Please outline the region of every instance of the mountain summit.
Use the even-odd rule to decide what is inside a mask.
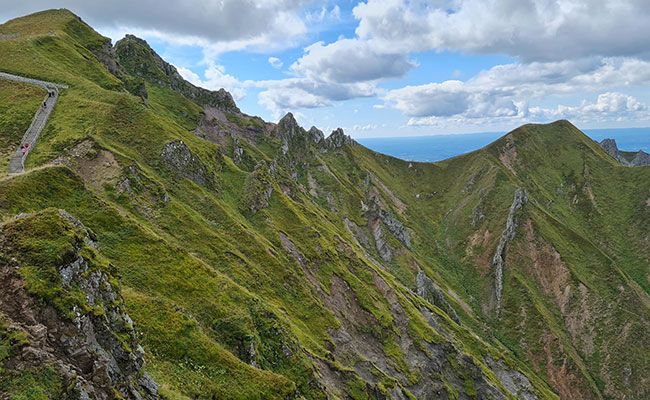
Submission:
[[[276,124],[242,113],[226,90],[210,91],[189,84],[142,40],[129,35],[114,46],[68,10],[51,10],[12,20],[0,26],[0,70],[16,79],[0,81],[0,129],[5,169],[47,92],[23,77],[65,85],[43,131],[25,161],[25,172],[0,178],[0,280],[0,398],[42,398],[395,399],[537,399],[582,398],[621,399],[650,398],[650,167],[624,167],[568,121],[524,125],[480,150],[437,163],[408,162],[370,151],[336,128],[327,138],[316,127],[305,131],[289,113]]]

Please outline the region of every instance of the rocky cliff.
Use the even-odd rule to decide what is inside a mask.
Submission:
[[[616,141],[613,139],[608,138],[600,142],[600,146],[605,150],[605,152],[625,166],[635,167],[644,166],[650,166],[650,155],[642,150],[635,152],[619,151]]]
[[[144,371],[144,352],[138,341],[133,321],[126,312],[115,280],[110,275],[111,267],[99,253],[95,235],[84,227],[81,222],[63,210],[49,209],[36,214],[21,214],[0,227],[0,281],[3,289],[0,293],[0,335],[2,339],[0,389],[12,398],[19,398],[30,390],[41,391],[50,398],[89,399],[112,399],[118,397],[136,399],[158,399],[157,385]],[[22,386],[26,376],[32,377],[34,387]]]

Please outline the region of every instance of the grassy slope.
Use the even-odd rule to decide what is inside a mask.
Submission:
[[[150,371],[170,397],[215,395],[229,398],[282,397],[296,389],[308,397],[317,397],[319,392],[311,380],[311,358],[330,358],[328,330],[338,327],[339,320],[322,304],[301,268],[282,248],[277,233],[284,232],[313,265],[322,291],[328,291],[334,275],[344,279],[383,332],[383,345],[397,369],[404,369],[400,352],[393,344],[398,336],[390,305],[371,283],[374,274],[380,274],[396,289],[400,303],[411,317],[409,328],[418,340],[436,340],[437,334],[423,321],[411,292],[418,266],[452,294],[447,297],[468,327],[482,333],[488,345],[449,321],[444,324],[455,333],[459,346],[478,358],[485,352],[509,353],[495,337],[557,388],[548,368],[533,356],[537,349],[533,344],[545,331],[562,340],[565,350],[552,349],[560,360],[566,356],[576,372],[575,383],[591,394],[605,391],[597,367],[603,352],[586,358],[577,348],[558,307],[525,268],[529,254],[518,241],[508,261],[517,267],[506,273],[505,310],[501,322],[491,318],[492,275],[485,263],[495,249],[515,187],[525,186],[531,194],[531,206],[526,209],[540,237],[557,248],[573,274],[603,302],[614,300],[616,286],[639,287],[619,307],[638,308],[639,297],[648,295],[648,251],[629,237],[647,237],[648,213],[640,202],[648,193],[648,169],[623,169],[608,161],[600,149],[563,127],[512,135],[521,142],[516,176],[499,162],[499,143],[481,151],[436,165],[403,162],[354,146],[344,151],[315,155],[313,164],[326,163],[332,174],[308,167],[323,191],[335,194],[336,212],[329,210],[323,197],[311,198],[294,186],[291,198],[276,187],[269,207],[254,216],[242,211],[243,183],[250,173],[219,154],[219,147],[199,139],[191,133],[201,108],[170,91],[149,86],[149,106],[122,90],[122,83],[107,72],[88,51],[103,42],[65,11],[32,16],[0,26],[0,33],[21,33],[17,39],[0,42],[0,52],[13,55],[0,60],[1,70],[69,84],[28,166],[40,166],[87,137],[114,154],[121,168],[135,164],[148,182],[134,198],[115,192],[115,179],[109,179],[90,192],[83,180],[63,167],[48,167],[0,183],[0,212],[3,217],[53,206],[67,209],[97,233],[104,253],[119,270],[128,309],[143,335]],[[368,170],[408,207],[402,214],[393,204],[392,209],[414,233],[412,250],[399,250],[395,260],[378,269],[359,248],[342,252],[339,239],[353,240],[340,222],[343,215],[364,226],[360,203],[366,197],[362,185]],[[181,138],[216,177],[216,191],[174,177],[157,162],[164,143]],[[595,198],[604,204],[595,218],[567,193],[559,197],[554,189],[576,187],[588,164]],[[531,321],[546,321],[540,326],[531,322],[523,333],[513,330],[522,308]],[[264,158],[276,144],[245,147],[254,158]],[[242,362],[251,343],[257,349],[259,369]],[[478,228],[468,223],[478,204],[485,217]],[[366,391],[351,380],[346,394],[364,398]],[[493,233],[476,246],[469,241],[477,231]],[[578,237],[605,253],[589,261],[592,251]],[[599,267],[605,282],[589,277],[592,266]],[[156,193],[167,193],[172,201],[164,204],[155,200]],[[561,164],[540,154],[562,154]],[[647,308],[641,308],[642,315],[631,322],[647,321]],[[608,355],[623,361],[629,350]],[[598,326],[620,326],[619,321],[607,320]],[[605,339],[614,335],[610,328],[598,336]],[[543,391],[544,383],[533,381]],[[307,185],[304,172],[300,183]],[[27,198],[20,193],[35,192]]]
[[[550,382],[565,397],[608,397],[637,396],[648,391],[648,383],[642,375],[650,368],[648,354],[642,343],[646,340],[650,317],[648,305],[648,200],[650,193],[650,168],[623,168],[609,158],[598,145],[568,123],[561,121],[550,125],[528,125],[517,130],[487,148],[434,165],[404,162],[375,154],[359,147],[350,163],[340,167],[341,172],[360,169],[374,172],[408,207],[405,217],[422,245],[414,248],[419,265],[432,267],[427,272],[445,282],[468,303],[489,327],[482,326],[488,335],[494,335]],[[531,201],[518,218],[518,234],[507,257],[504,287],[505,310],[500,319],[494,319],[493,277],[490,265],[515,188],[527,189]],[[507,142],[512,142],[516,150],[511,162],[504,156]],[[486,217],[477,224],[470,223],[477,209]],[[395,274],[412,282],[413,270]],[[481,330],[482,324],[469,319],[469,323]],[[557,263],[559,270],[543,270]],[[530,233],[520,225],[529,223]],[[394,267],[402,270],[407,262]]]

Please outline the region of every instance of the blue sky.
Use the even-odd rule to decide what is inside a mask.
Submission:
[[[528,122],[547,122],[565,117],[583,128],[627,127],[650,126],[649,94],[650,74],[650,2],[639,0],[380,0],[348,1],[270,0],[251,1],[232,0],[210,1],[179,0],[162,3],[153,0],[97,2],[24,0],[19,3],[0,0],[0,18],[7,19],[45,8],[68,7],[103,34],[117,40],[129,32],[146,39],[163,58],[175,65],[186,79],[210,89],[226,88],[235,96],[242,111],[274,122],[290,110],[305,127],[314,125],[327,132],[341,126],[354,137],[407,136],[495,131],[506,131]]]

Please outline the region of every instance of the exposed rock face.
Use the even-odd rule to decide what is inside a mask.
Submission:
[[[381,203],[377,195],[371,197],[370,204],[367,214],[369,220],[381,220],[391,234],[405,246],[409,249],[411,245],[409,232],[404,226],[391,212],[386,210],[381,204]]]
[[[347,145],[355,144],[356,143],[350,136],[346,135],[342,129],[338,128],[331,133],[325,140],[326,148],[333,149],[337,149]]]
[[[295,137],[305,131],[300,127],[292,113],[288,113],[278,122],[277,127],[278,136],[283,139],[287,140]]]
[[[372,234],[375,241],[375,245],[378,252],[383,260],[387,262],[392,260],[392,252],[389,246],[386,242],[384,238],[384,232],[380,220],[376,218],[372,219],[369,219],[369,228]]]
[[[495,361],[491,357],[487,356],[485,359],[486,363],[495,374],[504,387],[519,399],[526,400],[533,400],[537,399],[534,389],[528,378],[519,372],[508,368],[502,360]]]
[[[93,54],[97,57],[100,62],[105,65],[110,73],[120,78],[124,75],[121,67],[117,61],[117,57],[114,48],[109,38],[102,45],[98,47],[93,50]]]
[[[273,192],[272,176],[272,172],[273,167],[268,165],[265,161],[262,161],[256,165],[254,170],[247,179],[244,190],[244,199],[245,207],[250,211],[255,213],[264,208],[268,207],[270,198]]]
[[[460,324],[460,319],[455,311],[447,301],[441,289],[429,278],[426,275],[421,269],[416,276],[416,293],[420,296],[447,313],[451,319]]]
[[[216,107],[223,110],[239,113],[239,110],[230,94],[223,89],[212,91],[195,86],[183,79],[175,67],[165,61],[143,40],[132,35],[127,35],[115,44],[115,51],[118,61],[129,74],[142,78],[147,81],[163,87],[167,87],[179,92],[186,97],[202,105]]]
[[[233,151],[232,158],[235,163],[238,164],[242,163],[243,158],[244,154],[244,150],[241,146],[238,139],[236,135],[233,134],[231,137],[232,137],[232,143]]]
[[[619,155],[619,151],[615,140],[613,139],[607,138],[600,142],[600,146],[604,149],[606,153],[613,157],[613,158],[618,159]]]
[[[632,167],[633,166],[650,166],[650,154],[647,153],[641,150],[640,150],[631,162]]]
[[[599,143],[601,147],[605,150],[605,152],[625,166],[633,167],[646,166],[650,166],[650,155],[642,150],[636,152],[625,152],[618,149],[616,141],[608,137]]]
[[[204,186],[208,184],[208,174],[207,169],[202,163],[200,159],[191,152],[188,146],[181,141],[174,141],[165,145],[161,154],[161,158],[165,166],[176,175],[185,178],[189,179],[198,184]]]
[[[318,144],[324,140],[324,136],[323,132],[314,126],[312,126],[309,130],[308,132],[314,142],[314,143]]]
[[[158,400],[157,384],[143,371],[144,351],[138,343],[132,320],[124,310],[120,296],[106,271],[96,261],[93,255],[97,247],[95,235],[86,229],[80,221],[64,211],[51,209],[44,212],[55,226],[63,226],[61,234],[73,236],[72,247],[62,262],[53,268],[54,275],[47,275],[51,281],[49,285],[57,288],[53,298],[43,298],[40,292],[27,284],[22,271],[26,268],[44,269],[49,267],[31,265],[22,259],[24,252],[12,246],[23,239],[24,229],[43,215],[22,215],[2,227],[0,238],[3,255],[0,265],[0,313],[13,329],[24,332],[28,340],[18,348],[14,349],[4,364],[7,369],[16,373],[47,367],[52,368],[63,382],[64,398],[89,399],[108,399],[119,398]]]
[[[506,226],[502,234],[494,255],[492,262],[492,266],[495,272],[495,287],[496,313],[498,317],[500,312],[503,284],[503,269],[505,265],[506,249],[509,242],[514,238],[516,230],[516,225],[515,216],[518,210],[522,208],[523,205],[527,203],[528,199],[526,192],[522,189],[517,189],[514,194],[514,198],[507,217]]]

